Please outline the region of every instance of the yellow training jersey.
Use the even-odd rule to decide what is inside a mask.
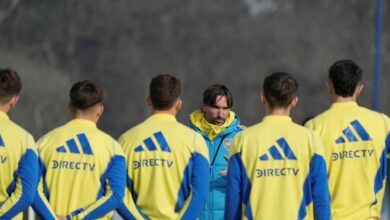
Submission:
[[[41,179],[38,190],[38,194],[34,201],[34,208],[43,219],[55,219],[55,215],[67,216],[67,219],[110,219],[111,213],[109,213],[120,205],[124,195],[125,179],[125,159],[120,145],[111,137],[98,129],[94,123],[87,120],[76,119],[71,121],[63,126],[53,130],[40,139],[37,144],[40,158],[40,173]]]
[[[0,194],[0,219],[22,219],[22,211],[28,207],[33,200],[36,191],[38,176],[38,166],[37,153],[35,147],[35,143],[32,136],[23,129],[11,121],[5,113],[0,111]]]
[[[382,203],[385,186],[387,163],[386,156],[390,151],[390,143],[389,136],[390,120],[384,115],[359,106],[354,102],[346,103],[335,103],[328,110],[306,123],[306,126],[315,130],[319,134],[323,141],[325,150],[325,155],[328,165],[329,186],[332,200],[332,217],[336,220],[346,220],[367,219],[371,217],[380,217]]]
[[[126,219],[195,219],[200,213],[205,204],[208,197],[209,183],[209,174],[210,170],[209,166],[208,149],[202,137],[195,131],[177,122],[174,116],[167,114],[154,114],[142,123],[123,134],[119,139],[120,144],[124,147],[127,163],[127,186],[124,203],[118,211]]]
[[[326,172],[326,164],[323,155],[322,144],[317,134],[310,130],[294,123],[286,116],[275,116],[271,115],[264,118],[262,122],[246,129],[236,136],[231,147],[228,169],[225,215],[225,219],[274,219],[281,220],[304,219],[330,219],[330,202]]]

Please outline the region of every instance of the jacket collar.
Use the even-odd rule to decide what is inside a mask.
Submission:
[[[287,116],[277,115],[268,115],[264,117],[262,121],[268,123],[268,122],[275,123],[281,123],[292,122],[292,121],[291,117]]]
[[[175,116],[171,115],[172,114],[157,113],[156,114],[152,114],[151,116],[146,119],[146,121],[155,121],[159,122],[168,121],[177,121]]]
[[[216,139],[214,138],[233,132],[234,130],[240,123],[239,117],[233,112],[231,110],[230,115],[228,120],[227,118],[227,126],[223,129],[220,130],[216,133],[212,135],[209,135],[207,131],[209,130],[206,124],[201,121],[205,121],[204,116],[200,110],[195,110],[190,116],[190,124],[189,126],[210,140]]]
[[[332,104],[331,107],[332,108],[349,108],[358,107],[358,104],[355,102],[336,102]]]
[[[81,119],[72,119],[72,120],[67,123],[67,124],[72,125],[83,126],[88,127],[95,128],[98,126],[95,123],[89,120]]]

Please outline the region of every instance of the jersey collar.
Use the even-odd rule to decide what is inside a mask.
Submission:
[[[263,122],[273,122],[271,123],[280,122],[284,122],[282,123],[288,122],[292,122],[292,120],[289,116],[275,115],[268,115],[263,118]]]
[[[358,104],[357,103],[352,101],[353,102],[336,102],[331,105],[331,108],[345,108],[354,107],[358,107]]]
[[[174,116],[170,114],[161,113],[157,113],[152,115],[146,120],[157,121],[176,121],[176,120],[175,116]]]
[[[74,119],[70,121],[69,124],[71,124],[81,126],[93,127],[95,128],[97,127],[95,123],[89,120],[81,119]]]
[[[9,116],[5,113],[6,112],[0,111],[0,119],[4,119],[9,120]]]

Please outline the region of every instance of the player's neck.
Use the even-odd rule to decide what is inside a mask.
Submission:
[[[98,121],[99,119],[100,118],[95,115],[91,114],[84,114],[80,112],[78,112],[73,115],[73,119],[78,119],[87,120],[92,122],[96,124]]]
[[[266,114],[267,116],[271,115],[282,116],[289,116],[290,114],[291,108],[273,108],[275,109],[266,108]]]
[[[0,106],[0,111],[4,112],[4,113],[8,114],[11,110],[13,108],[11,104],[9,102],[1,105]]]
[[[0,105],[0,111],[1,111],[7,114],[15,107],[17,102],[18,102],[19,97],[17,96],[13,96],[10,100],[6,102],[2,102]]]
[[[9,107],[8,106],[0,105],[0,111],[6,113],[7,115],[9,111]]]
[[[362,84],[358,84],[355,89],[352,95],[347,97],[344,97],[340,95],[336,94],[335,89],[331,86],[328,87],[328,91],[330,95],[332,103],[343,103],[352,102],[356,102],[358,97],[359,97],[364,87]]]
[[[152,115],[159,114],[168,114],[173,116],[176,117],[177,113],[177,111],[175,109],[163,110],[152,109],[151,115],[152,113]]]
[[[352,102],[356,102],[357,98],[356,96],[347,97],[337,96],[332,96],[332,102],[335,103],[341,103]]]

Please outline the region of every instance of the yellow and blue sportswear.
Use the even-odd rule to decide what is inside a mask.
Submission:
[[[229,154],[229,149],[233,139],[236,135],[244,129],[244,127],[240,125],[239,117],[231,110],[229,116],[223,125],[219,126],[208,123],[203,114],[200,110],[195,110],[190,116],[190,122],[189,127],[201,134],[207,144],[210,158],[210,180],[209,197],[206,205],[202,211],[199,220],[220,220],[224,218],[226,183],[226,174],[220,174],[221,171],[227,170],[227,158]]]
[[[38,188],[38,192],[34,200],[33,207],[40,217],[46,220],[55,219],[57,215],[65,216],[69,219],[111,219],[112,211],[120,205],[124,196],[125,178],[125,174],[126,166],[122,148],[113,138],[98,129],[95,124],[91,121],[79,119],[74,119],[63,126],[55,129],[44,136],[37,142],[40,161],[40,165],[39,174],[41,178]]]
[[[335,103],[326,111],[305,124],[306,126],[314,130],[319,134],[323,141],[328,168],[329,186],[332,200],[332,218],[335,220],[345,220],[366,219],[380,216],[386,180],[387,170],[387,160],[386,156],[390,154],[390,121],[388,117],[384,115],[359,106],[354,102],[348,102],[344,103]]]
[[[38,177],[37,173],[38,167],[38,162],[34,139],[30,134],[10,120],[6,113],[0,111],[0,172],[1,176],[0,181],[0,219],[22,219],[23,216],[22,211],[29,206],[32,202],[35,194],[38,181]]]
[[[276,219],[280,220],[307,219],[326,220],[330,219],[330,198],[328,188],[326,172],[326,164],[323,154],[322,142],[315,132],[294,123],[286,116],[275,116],[271,115],[264,118],[262,122],[244,130],[236,136],[231,147],[228,172],[225,213],[225,219]]]
[[[196,132],[176,121],[174,116],[167,114],[154,114],[142,123],[124,133],[119,139],[120,144],[124,147],[127,164],[127,187],[125,195],[124,203],[118,210],[119,214],[126,219],[194,219],[198,217],[207,200],[209,187],[209,160],[207,147],[202,137]]]

